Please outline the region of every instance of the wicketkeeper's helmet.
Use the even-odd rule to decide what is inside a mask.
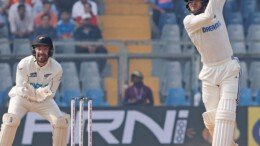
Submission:
[[[51,47],[50,48],[48,54],[50,58],[53,54],[53,49],[54,51],[53,47],[53,43],[51,38],[46,36],[40,35],[41,36],[37,36],[35,40],[33,41],[32,46],[32,53],[35,57],[36,52],[35,51],[35,47],[39,45],[43,45]]]
[[[200,10],[199,10],[195,13],[193,14],[196,15],[204,12],[205,8],[206,8],[209,1],[210,0],[201,0],[202,6]],[[192,0],[185,0],[186,4],[186,8],[190,11],[188,12],[191,12],[189,6],[188,6],[190,2],[194,1]]]

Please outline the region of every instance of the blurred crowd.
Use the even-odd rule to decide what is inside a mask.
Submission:
[[[64,1],[58,0],[55,1],[51,0],[0,0],[0,37],[12,39],[22,38],[31,39],[38,35],[46,35],[50,37],[55,40],[72,39],[72,38],[78,40],[82,39],[89,40],[94,40],[101,39],[102,37],[100,30],[97,24],[97,19],[98,9],[97,5],[94,1],[82,0],[77,1],[75,0]]]

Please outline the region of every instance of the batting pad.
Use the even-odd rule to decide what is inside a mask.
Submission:
[[[20,118],[17,116],[13,114],[7,113],[3,115],[3,124],[1,125],[0,140],[0,146],[12,146],[16,132],[18,125],[19,127],[20,122]]]
[[[67,146],[67,137],[68,129],[70,121],[70,116],[67,114],[64,115],[56,120],[54,123],[53,128],[54,128],[53,131],[53,146]]]
[[[212,136],[213,136],[215,123],[216,109],[209,111],[203,113],[202,115],[203,117],[204,123],[206,127],[209,131],[211,135]]]
[[[234,132],[235,126],[236,112],[235,114],[236,108],[236,100],[233,98],[227,99],[229,98],[222,98],[219,103],[218,108],[216,113],[215,126],[214,130],[212,146],[235,146],[234,139]]]

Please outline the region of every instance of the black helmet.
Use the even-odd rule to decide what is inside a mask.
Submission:
[[[210,0],[201,0],[202,6],[200,10],[199,10],[195,13],[193,14],[195,15],[199,15],[197,14],[203,13],[206,8],[209,1]],[[185,0],[186,4],[186,8],[190,11],[188,12],[191,12],[189,6],[188,6],[191,1],[194,1],[192,0]]]
[[[37,36],[35,40],[33,41],[32,46],[33,50],[32,48],[32,53],[35,57],[35,47],[39,45],[45,45],[50,47],[49,53],[49,57],[51,57],[53,54],[53,43],[51,38],[46,36],[40,35],[41,36]]]

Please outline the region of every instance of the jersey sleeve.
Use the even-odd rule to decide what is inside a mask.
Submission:
[[[76,3],[75,3],[72,8],[72,18],[76,18],[77,16]]]
[[[21,96],[25,96],[23,89],[24,87],[24,83],[27,83],[28,81],[28,76],[26,72],[28,70],[25,65],[26,64],[28,63],[24,60],[23,60],[19,62],[17,66],[16,79],[16,94]]]
[[[124,93],[124,102],[127,103],[128,99],[129,101],[130,95],[129,88],[127,88]]]
[[[60,65],[56,68],[58,69],[56,74],[52,79],[48,86],[50,87],[48,88],[52,91],[52,95],[51,93],[50,98],[53,98],[55,95],[58,88],[60,84],[63,72],[62,67]]]
[[[91,8],[93,13],[95,16],[98,15],[98,9],[97,5],[93,0],[91,6],[93,8]]]
[[[226,1],[227,0],[216,0],[216,4],[218,7],[218,11],[222,13],[223,12],[223,8]]]
[[[149,87],[148,89],[148,95],[149,103],[150,105],[154,105],[154,97],[151,89]]]
[[[204,12],[205,13],[203,13],[196,15],[190,15],[186,16],[184,20],[183,21],[185,28],[189,34],[190,34],[200,29],[204,26],[211,23],[212,21],[216,16],[216,14],[222,13],[223,8],[225,1],[226,0],[209,0],[209,2]]]

